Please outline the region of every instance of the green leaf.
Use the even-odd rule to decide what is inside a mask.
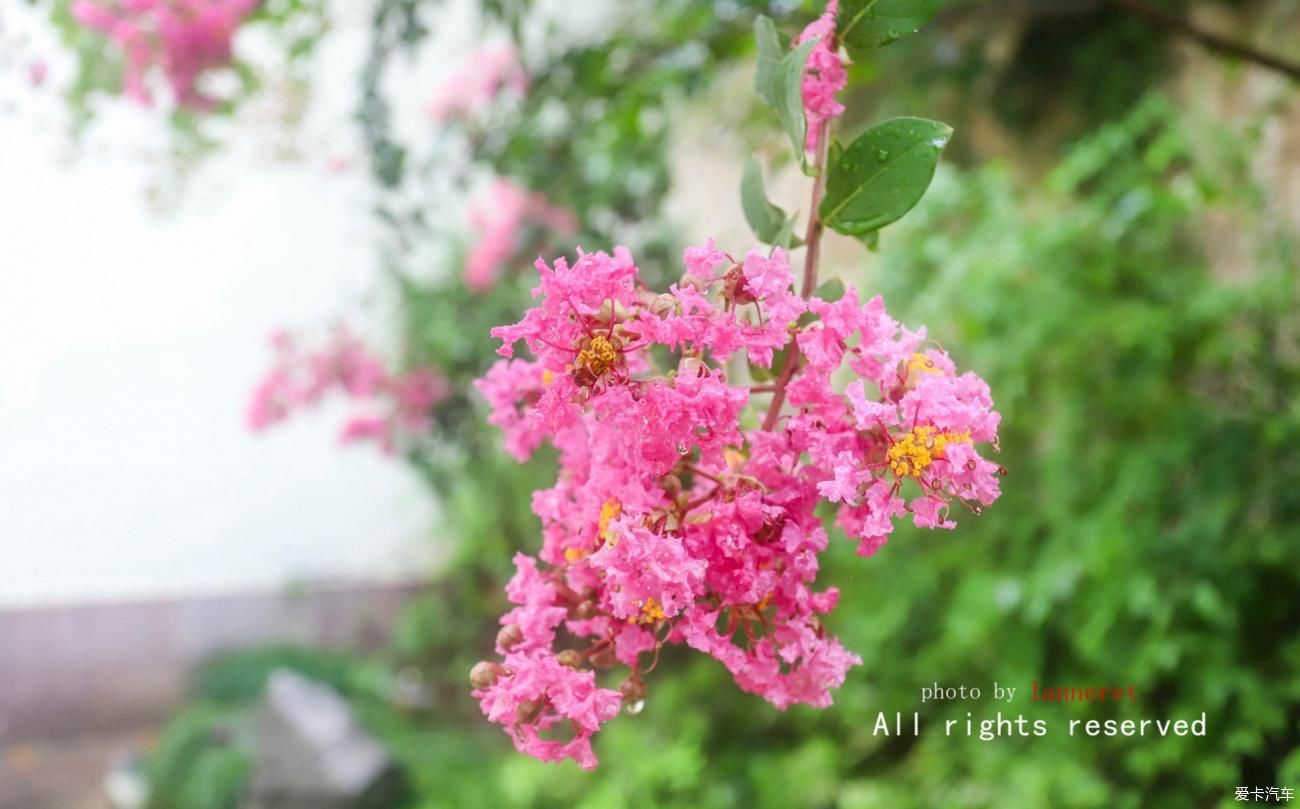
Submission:
[[[851,48],[866,49],[885,46],[917,30],[937,12],[944,0],[843,0],[837,18],[837,33],[841,41]]]
[[[817,298],[830,302],[837,301],[844,295],[845,290],[845,286],[842,280],[838,278],[834,278],[824,282],[817,287],[813,294]]]
[[[796,225],[796,216],[792,214],[783,224],[771,244],[787,249],[803,246],[804,240],[794,235],[794,229]]]
[[[772,21],[763,15],[755,20],[755,34],[758,46],[758,66],[755,82],[756,91],[762,100],[776,111],[783,128],[790,137],[802,165],[804,161],[806,126],[802,95],[802,78],[808,55],[816,42],[815,37],[790,50]]]
[[[791,346],[795,344],[791,341],[786,347],[774,352],[773,357],[770,374],[773,379],[779,378],[784,371],[786,363],[790,361],[791,357]]]
[[[745,163],[741,184],[741,196],[742,208],[747,222],[758,239],[767,244],[775,244],[788,218],[782,209],[768,201],[764,186],[761,168],[756,157],[751,155]]]
[[[789,51],[790,43],[789,38],[779,31],[772,20],[765,16],[761,15],[756,18],[754,27],[758,53],[757,71],[755,78],[755,88],[760,97],[766,99],[768,95],[768,90],[772,85],[780,62]]]
[[[749,371],[752,379],[757,382],[767,382],[773,380],[775,377],[771,369],[759,365],[750,360],[748,363]]]
[[[820,208],[821,217],[827,226],[842,234],[862,236],[899,219],[919,201],[931,181],[941,152],[953,133],[951,127],[940,122],[917,118],[893,118],[869,129],[848,146],[828,168],[826,192]]]

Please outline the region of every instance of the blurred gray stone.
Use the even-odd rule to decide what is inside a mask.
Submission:
[[[262,711],[262,729],[248,809],[391,809],[402,804],[406,791],[403,777],[382,746],[357,723],[349,704],[332,689],[283,668],[273,673],[267,683]]]

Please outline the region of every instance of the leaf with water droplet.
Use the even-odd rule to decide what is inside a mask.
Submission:
[[[944,0],[842,0],[837,17],[837,34],[842,42],[851,49],[862,50],[886,46],[910,33],[914,33],[938,11]]]
[[[821,217],[827,226],[843,234],[861,237],[899,219],[919,201],[932,179],[942,148],[951,136],[952,128],[940,122],[917,118],[893,118],[869,129],[848,146],[828,168],[826,192],[820,208]]]

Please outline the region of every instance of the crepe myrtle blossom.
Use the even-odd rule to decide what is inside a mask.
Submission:
[[[234,33],[258,4],[258,0],[73,0],[70,13],[77,22],[109,38],[121,49],[124,59],[124,92],[142,104],[151,104],[153,99],[145,83],[151,71],[158,70],[164,74],[178,106],[202,109],[210,107],[214,101],[197,87],[199,80],[206,71],[226,66],[231,61],[231,44]]]
[[[541,521],[542,545],[536,557],[519,554],[507,594],[514,607],[501,620],[494,659],[475,665],[470,680],[486,716],[505,728],[521,751],[547,761],[570,757],[587,769],[596,765],[590,736],[619,709],[638,711],[663,644],[681,644],[718,659],[740,687],[782,708],[798,704],[824,707],[859,658],[829,632],[825,622],[840,594],[815,582],[829,535],[817,508],[832,503],[835,522],[867,556],[880,550],[899,518],[932,528],[951,528],[961,508],[976,513],[998,497],[1001,468],[983,455],[997,446],[998,418],[983,380],[958,370],[942,348],[892,319],[879,296],[863,302],[853,288],[834,301],[799,296],[784,249],[733,256],[711,242],[685,250],[683,275],[662,294],[647,288],[628,249],[537,262],[535,305],[516,323],[495,328],[503,358],[478,382],[511,454],[522,460],[544,442],[555,446],[560,469],[554,486],[534,493],[532,508]],[[597,687],[595,673],[620,666],[628,670],[618,691]],[[746,361],[777,376],[777,383],[750,383]]]
[[[484,194],[471,202],[469,213],[470,223],[475,239],[465,259],[464,280],[470,291],[484,292],[492,288],[499,279],[505,266],[521,249],[527,229],[531,226],[558,234],[571,234],[577,230],[576,217],[566,209],[551,205],[542,194],[531,192],[507,178],[496,178]]]
[[[486,46],[470,54],[462,66],[447,76],[438,87],[426,108],[426,115],[435,122],[476,117],[491,106],[502,93],[508,91],[520,97],[526,93],[529,85],[529,76],[520,61],[517,50],[509,42]]]
[[[847,70],[836,41],[836,16],[838,12],[838,0],[830,0],[821,16],[808,25],[794,41],[795,46],[815,37],[816,41],[809,54],[802,79],[802,94],[807,123],[806,150],[815,151],[820,137],[830,121],[840,116],[846,108],[834,97],[847,83]]]
[[[29,85],[34,88],[40,88],[45,84],[49,71],[49,64],[43,59],[35,59],[28,63],[27,70],[27,76]]]
[[[282,331],[273,332],[270,340],[275,354],[275,363],[254,389],[245,416],[250,430],[260,432],[285,421],[295,412],[316,406],[330,394],[341,394],[354,404],[354,409],[338,434],[342,444],[371,440],[386,452],[393,452],[400,437],[418,435],[428,430],[433,407],[449,393],[446,379],[434,369],[417,368],[401,372],[392,371],[379,356],[345,328],[339,328],[325,345],[312,349],[303,349],[292,336]]]

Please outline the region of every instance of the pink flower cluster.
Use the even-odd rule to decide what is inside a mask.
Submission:
[[[521,63],[514,47],[509,44],[499,44],[485,47],[469,55],[465,65],[452,73],[441,83],[426,108],[427,116],[434,121],[443,121],[455,118],[472,118],[487,109],[503,91],[509,90],[519,96],[526,94],[529,84],[529,78]]]
[[[423,368],[397,373],[389,370],[383,360],[345,329],[339,328],[325,346],[314,350],[302,350],[291,336],[283,332],[274,333],[270,339],[276,355],[275,364],[254,390],[246,415],[248,427],[257,433],[286,420],[296,411],[316,406],[331,393],[338,392],[357,403],[358,408],[345,423],[340,432],[340,442],[375,441],[386,453],[394,450],[398,436],[419,434],[428,430],[432,408],[450,392],[447,381],[436,370]]]
[[[814,37],[818,40],[813,47],[806,62],[802,85],[802,93],[807,122],[806,149],[816,151],[821,133],[829,122],[843,113],[845,108],[835,97],[847,82],[847,71],[835,41],[835,26],[839,0],[830,0],[821,16],[808,25],[795,40],[796,46]]]
[[[976,445],[996,442],[998,421],[985,383],[972,373],[958,374],[945,351],[890,318],[879,296],[863,303],[851,288],[836,302],[797,296],[785,251],[734,258],[710,243],[686,250],[684,275],[662,295],[646,289],[626,248],[538,264],[537,304],[516,324],[494,329],[503,357],[479,383],[509,451],[521,460],[546,440],[558,450],[560,470],[555,487],[535,492],[532,506],[542,525],[543,543],[537,559],[520,554],[507,593],[515,607],[502,618],[494,661],[479,662],[470,676],[487,718],[506,727],[519,750],[545,760],[569,758],[593,768],[592,734],[622,707],[636,713],[645,697],[644,675],[654,668],[664,643],[683,644],[720,660],[741,688],[784,708],[795,703],[824,707],[858,658],[828,632],[823,618],[835,608],[838,590],[814,586],[828,533],[816,509],[835,503],[837,524],[870,556],[886,541],[896,518],[909,515],[918,526],[952,528],[954,506],[977,512],[998,497],[1001,468],[982,456]],[[617,691],[596,686],[595,673],[621,664],[631,670]],[[773,369],[777,382],[746,384],[749,366]],[[521,340],[533,359],[512,358]],[[671,368],[658,365],[655,357],[673,357]]]
[[[477,237],[467,255],[464,270],[464,282],[474,292],[484,292],[492,288],[498,280],[506,263],[522,248],[521,241],[526,226],[531,224],[559,234],[571,234],[577,230],[577,220],[571,211],[551,205],[542,195],[530,191],[505,178],[496,178],[484,196],[472,202],[469,210],[470,224]]]
[[[207,108],[213,101],[198,89],[197,83],[203,72],[229,64],[231,57],[231,43],[234,33],[258,4],[258,0],[73,0],[71,14],[80,24],[104,34],[121,48],[125,57],[125,93],[143,104],[152,103],[152,97],[145,83],[150,70],[160,69],[166,76],[177,104],[184,107]]]

